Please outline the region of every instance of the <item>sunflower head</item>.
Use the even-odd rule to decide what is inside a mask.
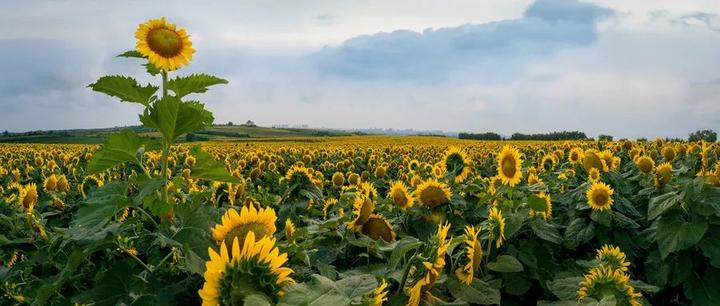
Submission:
[[[413,198],[409,194],[407,186],[401,181],[396,181],[391,184],[390,189],[388,193],[388,197],[392,200],[394,205],[399,208],[404,209],[408,208],[413,206],[414,202]]]
[[[473,280],[475,272],[478,268],[483,255],[482,247],[477,237],[478,233],[475,227],[469,225],[465,227],[465,234],[464,241],[466,248],[466,259],[467,261],[465,265],[456,269],[455,273],[459,280],[465,284],[470,285]]]
[[[588,177],[591,182],[595,182],[599,181],[600,177],[600,173],[598,169],[596,168],[591,168],[588,173]]]
[[[382,280],[378,286],[373,290],[371,306],[382,306],[385,301],[387,301],[387,296],[388,292],[387,289],[388,285],[385,279],[382,279]]]
[[[52,174],[45,179],[44,184],[44,188],[47,192],[52,191],[54,191],[57,187],[58,180],[56,176],[53,174]]]
[[[445,174],[454,180],[454,182],[459,183],[463,182],[468,176],[471,172],[470,165],[470,161],[467,156],[463,150],[457,147],[451,147],[446,150],[441,166],[445,170]]]
[[[625,273],[619,270],[614,270],[608,267],[601,266],[592,269],[586,274],[580,283],[577,294],[580,301],[588,297],[592,297],[598,300],[602,300],[606,296],[613,295],[618,305],[637,306],[643,305],[638,300],[642,295],[636,292],[629,282],[629,276]]]
[[[676,155],[676,151],[674,147],[671,145],[666,145],[662,148],[661,153],[665,161],[670,162],[671,162],[675,159]]]
[[[345,178],[342,172],[335,172],[332,176],[331,180],[333,185],[334,186],[339,187],[343,186],[345,182]]]
[[[593,182],[590,188],[587,190],[586,195],[588,202],[589,206],[595,211],[603,211],[608,210],[612,207],[613,201],[612,196],[614,192],[612,188],[608,185],[602,182]]]
[[[177,29],[175,25],[166,21],[164,18],[152,19],[139,25],[135,35],[137,41],[136,46],[137,51],[147,58],[156,67],[165,71],[171,71],[176,70],[189,63],[195,50],[192,48],[192,44],[187,33],[184,29]]]
[[[656,185],[658,186],[669,183],[671,181],[672,177],[672,165],[668,162],[666,162],[659,165],[658,166],[655,173],[655,176],[654,180]]]
[[[580,163],[583,157],[583,151],[581,148],[577,147],[571,149],[570,153],[568,157],[569,161],[573,164],[577,164]]]
[[[607,172],[608,168],[606,163],[604,159],[602,159],[600,154],[596,150],[592,149],[584,152],[582,160],[583,166],[588,172],[594,168],[600,171]]]
[[[242,245],[247,234],[252,232],[257,238],[270,237],[275,233],[276,229],[275,223],[277,218],[275,211],[271,208],[265,208],[257,209],[252,205],[247,206],[243,206],[239,214],[235,209],[230,208],[222,218],[221,223],[216,225],[213,229],[213,235],[218,244],[224,243],[231,246],[233,239],[237,238]]]
[[[306,186],[310,184],[314,184],[313,176],[311,170],[301,165],[296,164],[291,167],[287,172],[285,178],[288,182],[291,185]]]
[[[417,200],[424,205],[429,208],[433,208],[450,201],[451,193],[450,188],[444,183],[440,182],[436,180],[428,180],[418,185],[414,193],[414,195]]]
[[[505,219],[503,216],[501,211],[496,206],[492,206],[489,211],[488,219],[487,220],[490,231],[490,238],[495,240],[496,244],[496,248],[500,248],[502,245],[505,238],[504,234],[505,226]]]
[[[503,184],[514,186],[518,184],[522,175],[521,172],[522,160],[519,152],[516,148],[509,146],[504,146],[497,158],[497,165],[498,177],[502,180]]]
[[[283,266],[287,260],[287,254],[281,253],[275,246],[275,239],[268,237],[256,240],[253,232],[248,232],[241,247],[238,237],[234,238],[231,251],[227,249],[224,240],[220,246],[220,255],[211,248],[208,249],[210,259],[206,263],[205,281],[202,289],[198,292],[203,301],[203,305],[243,305],[245,297],[253,294],[261,293],[275,300],[283,294],[282,290],[283,286],[295,282],[290,276],[294,270]]]
[[[647,156],[642,156],[638,158],[637,157],[636,163],[638,170],[639,170],[644,173],[650,173],[654,170],[655,164],[654,160],[651,158]]]
[[[285,222],[285,236],[288,241],[294,241],[295,225],[290,218],[287,218]]]
[[[18,197],[19,202],[28,214],[31,214],[33,211],[38,199],[37,186],[33,183],[23,186],[19,190],[19,199]]]
[[[614,270],[619,270],[626,273],[630,264],[626,259],[626,255],[618,247],[610,245],[604,245],[602,248],[597,250],[596,259],[601,266],[608,267]]]
[[[393,242],[396,238],[396,234],[393,229],[391,225],[388,221],[383,215],[379,214],[371,214],[368,219],[361,227],[360,232],[374,240],[384,239],[387,242]]]
[[[532,216],[537,216],[541,217],[546,220],[552,217],[552,205],[550,195],[545,193],[546,192],[541,192],[535,195],[539,197],[545,201],[545,210],[541,211],[536,211],[532,209],[529,210],[529,215]]]
[[[368,197],[358,194],[355,198],[353,208],[353,213],[354,219],[348,223],[348,228],[356,232],[362,230],[362,225],[366,223],[369,219],[375,207],[375,203]]]

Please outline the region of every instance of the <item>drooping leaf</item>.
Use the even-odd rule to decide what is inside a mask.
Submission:
[[[350,304],[350,300],[336,285],[332,280],[319,275],[313,275],[311,282],[292,284],[287,287],[284,297],[279,301],[278,306],[323,306],[346,305]]]
[[[561,300],[569,301],[573,301],[577,299],[577,292],[579,285],[583,278],[581,277],[568,277],[554,280],[547,283],[548,287],[552,293],[556,296]]]
[[[127,182],[111,182],[101,187],[95,191],[85,200],[70,224],[70,227],[67,232],[68,238],[72,240],[91,241],[95,241],[104,239],[107,232],[106,226],[111,219],[118,211],[129,203],[129,199],[125,195],[129,186]]]
[[[650,199],[648,206],[648,213],[647,220],[653,220],[661,215],[666,211],[671,208],[677,205],[682,198],[679,194],[675,193],[667,193]]]
[[[522,265],[514,256],[508,255],[499,255],[494,262],[488,263],[488,268],[493,271],[500,272],[520,272],[524,270]]]
[[[124,129],[118,133],[110,135],[104,144],[99,149],[95,151],[91,159],[88,164],[87,169],[88,173],[92,174],[101,172],[116,166],[125,162],[133,162],[142,167],[137,155],[138,151],[144,145],[144,140],[130,129]]]
[[[540,238],[546,241],[557,244],[562,244],[562,239],[557,228],[550,223],[544,220],[538,218],[530,219],[530,226],[533,232]]]
[[[501,297],[500,291],[489,284],[479,279],[475,278],[470,285],[466,285],[457,280],[455,277],[449,277],[447,281],[449,290],[453,297],[460,299],[469,303],[484,305],[500,305]]]
[[[123,102],[139,103],[148,106],[152,98],[159,88],[156,86],[150,84],[142,86],[133,78],[122,76],[103,76],[94,83],[87,86],[95,91],[104,93],[111,96],[119,98]]]
[[[367,274],[362,274],[341,279],[336,282],[336,286],[352,301],[360,301],[363,296],[368,294],[372,292],[377,285],[377,281],[374,275]]]
[[[179,76],[167,82],[168,89],[174,92],[176,96],[181,98],[192,93],[203,93],[207,91],[209,86],[223,84],[227,84],[228,81],[217,77],[205,74],[194,74],[187,76]]]
[[[708,224],[705,220],[698,217],[692,218],[688,222],[679,214],[669,214],[661,217],[658,222],[658,226],[656,236],[658,246],[660,254],[663,259],[673,252],[686,249],[695,245],[700,241],[708,228]]]
[[[232,176],[226,169],[224,164],[215,160],[213,156],[202,150],[201,146],[197,145],[190,149],[190,154],[195,157],[196,161],[195,165],[191,169],[191,176],[197,178],[225,182],[238,183],[239,181],[237,178]]]
[[[183,102],[178,97],[168,96],[156,102],[140,116],[141,122],[147,126],[158,130],[168,142],[172,142],[181,135],[190,132],[203,129],[208,125],[212,124],[214,119],[209,111],[205,110],[202,104],[198,102]]]

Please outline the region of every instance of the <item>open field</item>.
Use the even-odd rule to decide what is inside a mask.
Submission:
[[[575,304],[579,296],[590,306],[608,288],[621,288],[612,296],[623,304],[662,304],[671,297],[682,303],[706,304],[716,293],[702,289],[715,284],[718,255],[714,246],[719,229],[717,148],[713,144],[670,142],[487,142],[428,137],[355,136],[306,138],[313,142],[299,143],[293,138],[254,142],[204,142],[204,152],[185,144],[170,149],[168,205],[149,199],[146,189],[162,181],[142,173],[155,175],[161,170],[160,151],[146,151],[138,164],[128,163],[90,175],[95,146],[39,144],[0,144],[0,225],[6,229],[0,236],[1,258],[6,297],[59,304],[92,302],[169,304],[201,302],[197,292],[208,279],[205,260],[218,260],[213,251],[251,238],[240,233],[254,233],[254,239],[272,238],[283,257],[281,270],[266,269],[258,262],[252,281],[272,280],[263,290],[242,297],[286,305],[309,305],[318,300],[371,305],[380,292],[386,294],[388,305],[403,305],[416,299],[475,304],[525,305],[543,301],[544,305]],[[211,168],[216,163],[232,175],[226,178]]]

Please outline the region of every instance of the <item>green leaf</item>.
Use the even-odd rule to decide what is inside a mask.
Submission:
[[[120,133],[110,135],[102,147],[94,152],[92,158],[89,162],[87,168],[88,173],[92,174],[101,172],[116,166],[125,162],[133,162],[142,167],[142,165],[138,159],[137,155],[139,150],[143,147],[144,140],[141,138],[130,129],[123,129]]]
[[[394,270],[408,252],[417,249],[424,244],[416,238],[411,236],[405,237],[397,242],[396,246],[393,250],[390,256],[388,264],[388,269]]]
[[[180,76],[168,81],[168,89],[174,92],[176,96],[181,98],[192,93],[203,93],[207,91],[209,86],[224,84],[228,84],[228,81],[217,77],[205,74],[192,74],[192,75],[180,77]]]
[[[71,240],[95,241],[104,239],[107,232],[105,227],[113,216],[122,208],[128,205],[129,200],[125,195],[129,186],[127,182],[111,182],[101,187],[91,194],[81,205],[79,210],[70,223],[70,227],[66,233]]]
[[[118,55],[117,56],[117,57],[134,58],[146,58],[141,53],[135,50],[130,50]]]
[[[520,272],[524,270],[522,265],[514,256],[508,255],[499,255],[494,262],[487,263],[488,268],[493,271],[500,272]]]
[[[577,291],[579,287],[579,283],[582,281],[583,277],[567,277],[548,282],[547,285],[550,291],[561,300],[567,301],[576,300],[577,298]]]
[[[710,259],[710,264],[716,268],[720,268],[720,239],[717,238],[720,237],[720,226],[713,225],[709,228],[708,232],[699,244],[701,250],[704,256]]]
[[[708,223],[703,219],[696,217],[688,222],[679,214],[669,214],[661,217],[658,221],[658,226],[656,236],[658,246],[660,253],[662,259],[666,258],[671,253],[679,250],[683,250],[691,247],[697,244],[702,238],[708,227]]]
[[[716,290],[720,285],[720,270],[710,268],[707,272],[706,270],[702,277],[696,276],[692,277],[687,281],[683,285],[685,295],[692,301],[692,305],[713,305],[719,301],[720,301],[720,290]]]
[[[104,93],[110,96],[116,97],[125,102],[139,103],[147,106],[151,103],[152,98],[159,88],[150,84],[143,86],[139,85],[135,79],[123,76],[103,76],[94,83],[87,86],[95,91]]]
[[[533,232],[540,238],[546,241],[557,244],[562,244],[562,238],[561,238],[558,230],[550,223],[544,220],[538,218],[530,219],[530,226]]]
[[[195,165],[191,169],[191,176],[197,178],[225,182],[238,183],[239,181],[237,178],[232,176],[226,169],[224,164],[215,160],[213,156],[202,150],[201,146],[197,145],[190,149],[190,154],[195,157],[196,161]]]
[[[261,294],[253,294],[248,296],[243,300],[244,304],[242,305],[247,306],[271,306],[272,304],[268,298],[265,295]]]
[[[366,295],[372,292],[378,284],[375,276],[368,274],[363,274],[349,277],[337,281],[336,285],[340,291],[341,291],[352,301],[360,301],[364,295]]]
[[[211,113],[205,109],[201,103],[192,101],[190,102],[182,102],[178,97],[168,96],[156,102],[140,116],[141,122],[147,126],[158,130],[168,142],[172,142],[181,135],[190,132],[202,129],[211,124],[214,119]]]
[[[479,279],[475,278],[470,285],[466,285],[457,280],[455,277],[449,277],[447,281],[447,286],[452,296],[470,303],[484,305],[500,305],[501,297],[500,291],[489,284]]]
[[[593,222],[586,223],[584,219],[580,218],[576,218],[569,224],[565,232],[565,238],[570,244],[573,248],[578,246],[589,241],[594,237],[595,233],[595,227]]]
[[[313,275],[310,282],[287,285],[284,297],[279,301],[278,306],[329,306],[350,305],[350,299],[336,286],[335,282],[320,275]]]
[[[667,193],[650,199],[648,206],[648,213],[647,220],[653,220],[661,215],[666,211],[671,208],[677,205],[683,197],[675,193]]]
[[[545,211],[547,206],[546,203],[545,199],[544,199],[533,194],[530,194],[527,199],[528,206],[532,209],[536,211]]]

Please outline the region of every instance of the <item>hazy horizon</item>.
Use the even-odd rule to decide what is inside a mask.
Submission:
[[[118,103],[85,87],[103,74],[143,74],[137,61],[114,56],[134,47],[134,28],[146,19],[162,16],[188,30],[196,50],[192,63],[180,73],[207,72],[229,79],[230,84],[215,88],[201,99],[215,115],[217,123],[255,121],[258,125],[297,124],[338,129],[389,128],[457,132],[536,133],[577,129],[592,137],[605,133],[620,138],[686,137],[692,130],[720,128],[720,1],[631,1],[607,0],[589,1],[559,0],[515,1],[302,1],[218,1],[213,4],[129,1],[127,5],[110,7],[103,3],[83,0],[68,2],[32,1],[4,3],[0,16],[0,130],[19,131],[100,128],[138,124],[139,105]],[[142,76],[143,82],[156,81]]]

